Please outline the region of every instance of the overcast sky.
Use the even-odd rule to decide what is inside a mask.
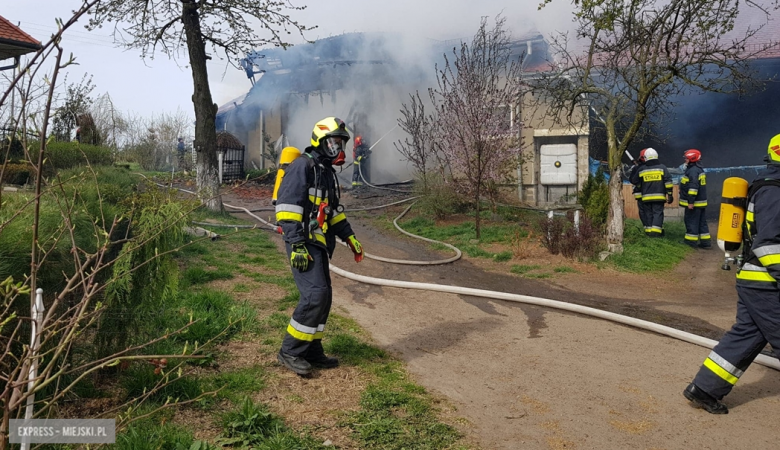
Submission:
[[[494,17],[501,12],[507,19],[507,23],[514,33],[523,33],[534,27],[545,34],[571,28],[570,0],[557,0],[540,12],[536,10],[540,0],[408,0],[374,1],[369,0],[313,1],[290,0],[297,6],[307,6],[306,10],[294,13],[293,18],[306,26],[319,26],[307,34],[307,39],[314,40],[347,32],[374,31],[394,31],[440,40],[467,37],[474,34],[482,16]],[[69,82],[77,82],[85,72],[91,74],[96,87],[94,94],[110,93],[118,109],[147,117],[164,112],[174,112],[179,108],[192,117],[192,76],[182,59],[179,64],[160,54],[153,60],[141,60],[138,51],[126,51],[115,47],[107,30],[88,31],[78,24],[67,32],[63,41],[65,51],[74,53],[80,65],[67,68]],[[82,4],[80,0],[2,0],[1,15],[44,43],[56,29],[55,18],[69,19],[70,11]],[[216,103],[220,105],[249,91],[250,83],[243,72],[215,58],[209,66],[212,94]],[[292,43],[301,43],[300,37],[292,37]]]

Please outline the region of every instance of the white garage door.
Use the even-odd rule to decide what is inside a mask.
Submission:
[[[557,144],[555,145],[542,145],[540,149],[540,181],[542,185],[577,185],[577,149],[575,144]]]

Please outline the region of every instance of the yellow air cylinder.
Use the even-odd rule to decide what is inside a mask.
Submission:
[[[282,151],[280,159],[280,163],[275,180],[275,184],[272,196],[272,204],[276,205],[278,190],[280,186],[285,170],[289,164],[302,154],[296,147],[285,147]]]
[[[742,242],[742,225],[745,219],[745,213],[748,189],[748,182],[742,178],[736,177],[731,177],[724,180],[722,191],[722,196],[717,237],[717,242],[720,249],[728,254],[728,253],[737,251],[740,247]]]

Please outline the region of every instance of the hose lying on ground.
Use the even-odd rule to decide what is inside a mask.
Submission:
[[[349,272],[331,264],[331,270],[342,277],[363,283],[375,285],[407,289],[423,290],[461,295],[466,295],[529,304],[572,312],[603,319],[645,330],[711,349],[718,343],[717,341],[670,327],[643,320],[593,308],[560,301],[518,294],[514,294],[470,288],[424,283],[391,280],[365,276]],[[755,358],[755,362],[764,366],[780,371],[780,360],[761,354]],[[244,208],[223,204],[231,209],[242,210],[268,227],[275,228],[272,224],[253,214]],[[395,226],[405,234],[414,237],[420,237],[401,230],[396,221],[411,208],[411,206],[394,220]],[[448,244],[425,238],[421,238],[427,241],[444,245],[454,248]],[[387,261],[397,261],[395,260],[379,259]],[[427,265],[433,262],[422,262]],[[460,251],[456,249],[460,258]]]

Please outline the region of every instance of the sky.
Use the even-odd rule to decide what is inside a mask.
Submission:
[[[378,31],[398,32],[423,38],[442,40],[469,37],[476,31],[482,16],[493,18],[500,13],[506,18],[509,29],[519,34],[534,28],[546,35],[572,28],[569,0],[557,0],[538,12],[538,0],[480,0],[395,0],[391,1],[351,0],[332,1],[290,0],[294,6],[306,6],[306,10],[293,12],[291,17],[305,25],[319,27],[305,34],[307,39],[314,40],[349,32]],[[88,32],[83,26],[87,20],[83,17],[78,24],[67,31],[63,40],[64,50],[74,54],[79,65],[67,68],[68,82],[78,82],[84,73],[92,74],[95,96],[108,92],[119,111],[145,117],[181,110],[192,117],[192,77],[183,57],[177,62],[160,53],[152,60],[143,60],[138,50],[124,50],[114,45],[108,28]],[[56,31],[55,18],[69,19],[72,10],[80,6],[81,0],[0,0],[0,14],[38,40],[45,42]],[[210,85],[215,103],[222,105],[246,93],[251,85],[244,72],[215,57],[209,64]],[[303,39],[292,34],[291,43],[301,44]]]

